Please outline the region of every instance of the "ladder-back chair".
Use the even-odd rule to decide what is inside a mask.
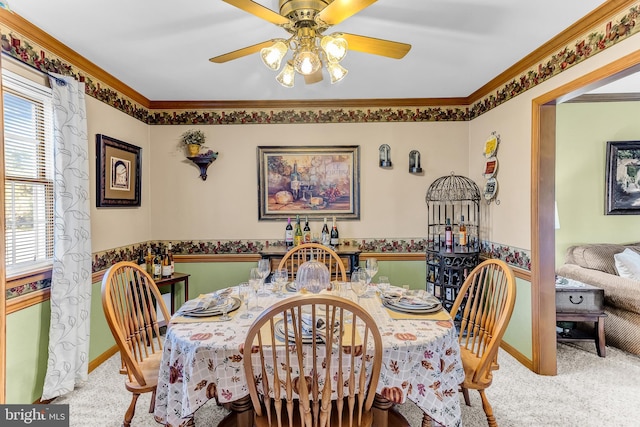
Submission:
[[[372,426],[372,406],[381,369],[382,339],[374,319],[358,305],[346,299],[329,295],[303,295],[284,300],[271,307],[256,319],[249,331],[243,349],[244,366],[250,395],[255,414],[255,427],[282,426],[325,427],[331,425],[361,427]]]
[[[461,386],[466,404],[470,406],[468,389],[478,389],[489,426],[498,427],[492,409],[484,390],[492,384],[492,371],[498,369],[497,358],[502,338],[510,320],[514,307],[516,296],[516,285],[513,270],[504,262],[495,258],[479,263],[469,275],[463,284],[450,311],[450,316],[460,322],[458,339],[461,349],[461,357],[465,372],[465,380]]]
[[[127,378],[125,388],[132,393],[132,400],[125,414],[123,425],[129,427],[135,412],[136,403],[140,394],[149,392],[153,393],[149,412],[153,412],[155,404],[155,397],[159,368],[162,355],[162,339],[157,318],[156,303],[165,319],[170,319],[170,314],[155,283],[148,273],[132,262],[118,262],[106,271],[102,283],[102,305],[107,322],[120,351]]]
[[[318,243],[305,243],[294,247],[286,253],[280,262],[278,268],[286,268],[288,272],[290,280],[295,280],[295,276],[300,265],[310,259],[311,255],[318,261],[326,265],[329,271],[330,280],[346,281],[347,277],[344,265],[340,257],[333,249]]]

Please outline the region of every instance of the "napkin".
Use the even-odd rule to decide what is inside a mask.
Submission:
[[[186,313],[197,312],[207,310],[215,307],[220,303],[221,299],[229,295],[231,288],[226,288],[212,293],[199,295],[199,297],[192,300],[187,301],[178,311],[178,313]]]

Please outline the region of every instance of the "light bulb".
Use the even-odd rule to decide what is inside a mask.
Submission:
[[[281,62],[288,50],[287,46],[282,39],[278,39],[272,46],[265,48],[261,49],[260,54],[262,60],[265,65],[272,70],[276,70],[280,68]]]
[[[330,62],[327,65],[327,69],[329,73],[331,80],[331,85],[343,79],[347,75],[348,71],[343,67],[339,64]]]
[[[288,61],[284,68],[278,75],[276,79],[282,86],[290,88],[294,86],[295,71],[291,61]]]
[[[327,58],[329,62],[338,62],[342,60],[346,55],[348,47],[347,41],[343,38],[338,36],[329,35],[323,37],[321,41],[321,47],[326,52]]]
[[[301,49],[295,54],[294,59],[294,70],[303,75],[310,75],[314,73],[319,69],[321,65],[321,61],[316,53],[310,50],[305,49]]]

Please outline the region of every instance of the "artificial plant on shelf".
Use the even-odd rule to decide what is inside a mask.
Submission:
[[[184,132],[181,136],[181,141],[187,148],[190,156],[196,156],[200,151],[201,146],[203,145],[206,139],[204,133],[200,130],[195,129],[191,129]]]

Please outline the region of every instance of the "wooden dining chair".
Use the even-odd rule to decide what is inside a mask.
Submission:
[[[280,262],[278,268],[286,268],[288,272],[290,280],[294,280],[297,271],[300,265],[310,259],[311,254],[318,261],[326,265],[329,271],[330,279],[335,280],[346,281],[347,277],[344,265],[340,257],[333,249],[318,243],[305,243],[294,247],[286,253]]]
[[[150,413],[154,412],[156,387],[162,354],[162,339],[157,318],[156,303],[165,319],[170,319],[170,314],[155,283],[149,274],[132,262],[118,262],[106,271],[102,283],[102,305],[107,322],[120,351],[127,378],[125,388],[132,393],[132,399],[124,417],[123,426],[129,427],[135,412],[136,403],[141,393],[152,392]]]
[[[341,426],[367,427],[372,425],[372,406],[381,369],[382,355],[382,339],[374,319],[358,305],[346,299],[329,295],[303,295],[284,300],[271,307],[258,317],[249,330],[243,349],[243,362],[252,404],[255,412],[254,422],[256,427],[277,426],[325,427],[330,425]],[[302,336],[305,329],[317,340]],[[319,322],[325,325],[324,329],[317,327]]]
[[[510,320],[514,307],[516,296],[516,285],[513,271],[504,261],[491,259],[483,262],[474,268],[463,284],[450,311],[450,316],[460,322],[458,339],[465,373],[465,379],[461,386],[466,405],[470,406],[468,389],[478,390],[489,426],[498,427],[492,409],[484,391],[492,384],[492,371],[498,369],[497,358],[502,338]]]

